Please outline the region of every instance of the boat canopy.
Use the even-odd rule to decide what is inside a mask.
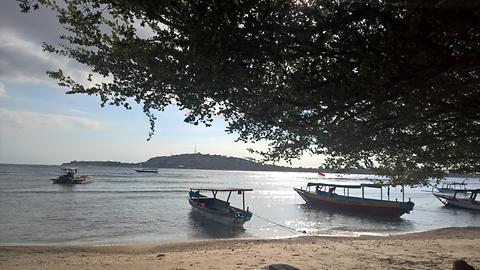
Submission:
[[[242,196],[242,203],[243,207],[242,210],[245,211],[245,191],[253,191],[253,189],[247,188],[225,188],[221,189],[209,188],[190,188],[190,198],[193,197],[199,198],[202,196],[199,191],[211,191],[214,199],[218,198],[217,197],[217,193],[220,192],[228,192],[228,196],[225,202],[229,203],[229,202],[232,192],[237,192],[237,194],[241,194]],[[247,210],[248,212],[248,207]]]
[[[461,185],[465,186],[468,185],[464,182],[448,182],[445,184],[456,185]]]
[[[76,174],[77,172],[77,168],[73,168],[73,167],[71,168],[61,168],[61,170],[64,174],[71,173]]]
[[[475,193],[480,193],[480,189],[456,189],[453,191],[460,193],[470,192]]]
[[[465,182],[465,180],[461,182],[453,181],[446,181],[442,184],[449,185],[467,185]]]
[[[343,188],[347,188],[358,189],[366,187],[373,188],[381,188],[387,186],[391,186],[388,184],[380,184],[368,183],[353,185],[336,184],[328,183],[315,183],[311,182],[307,184],[307,187],[316,186],[326,186]]]

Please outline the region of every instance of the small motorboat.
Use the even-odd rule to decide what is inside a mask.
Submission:
[[[480,189],[458,189],[447,193],[443,192],[437,192],[432,194],[438,199],[446,206],[448,206],[460,208],[472,210],[476,210],[480,211],[480,200],[478,194],[480,193]]]
[[[75,168],[62,168],[61,171],[61,175],[56,178],[50,180],[52,180],[54,184],[84,184],[89,183],[93,181],[93,177],[92,176],[82,175],[77,175],[77,169]]]
[[[189,194],[189,202],[193,210],[197,211],[198,213],[212,221],[229,226],[241,226],[252,218],[252,214],[247,206],[245,210],[245,191],[252,191],[252,189],[213,189],[191,188]],[[229,200],[233,192],[235,192],[242,195],[243,207],[241,209],[231,206]],[[225,201],[217,198],[217,192],[228,192],[228,196]],[[206,196],[200,193],[202,191],[212,191],[212,197]]]
[[[142,169],[136,169],[136,172],[145,173],[158,173],[158,169],[144,168]]]

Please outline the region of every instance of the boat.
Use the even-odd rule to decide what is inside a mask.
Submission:
[[[145,173],[158,173],[158,169],[152,169],[144,168],[142,169],[136,169],[136,172]]]
[[[234,227],[241,227],[243,224],[251,219],[252,215],[248,207],[245,210],[245,192],[254,190],[250,189],[235,188],[227,189],[221,189],[199,188],[191,188],[189,194],[189,202],[195,212],[196,211],[204,217],[221,224]],[[243,205],[242,209],[231,206],[229,201],[233,191],[242,196]],[[228,193],[228,196],[226,200],[221,200],[217,198],[218,191]],[[212,196],[209,197],[199,192],[207,191],[212,192]]]
[[[443,193],[452,193],[456,191],[465,190],[466,190],[466,185],[465,180],[462,182],[454,182],[456,181],[448,182],[446,181],[442,183],[442,186],[440,187],[437,185],[434,186],[434,189],[437,189],[438,192]]]
[[[52,180],[54,184],[84,184],[89,183],[93,181],[93,177],[92,176],[82,175],[77,175],[77,171],[78,172],[76,168],[62,168],[61,171],[61,175],[56,178],[50,180]]]
[[[398,218],[404,214],[413,210],[414,204],[412,201],[405,202],[404,190],[402,186],[402,202],[390,200],[390,185],[380,184],[370,184],[348,185],[324,183],[308,183],[306,189],[293,188],[307,204],[311,206],[341,212],[352,213],[358,215],[365,215]],[[381,190],[380,199],[365,198],[365,188],[375,188]],[[362,195],[361,197],[350,196],[350,189],[361,189]],[[387,187],[387,200],[383,198],[383,187]],[[342,195],[336,193],[337,188],[339,189],[343,188],[344,194]],[[310,189],[315,186],[315,191]]]
[[[478,194],[480,193],[480,189],[458,189],[447,193],[441,192],[434,192],[433,195],[442,202],[445,206],[449,206],[466,209],[473,210],[480,210],[480,200]]]

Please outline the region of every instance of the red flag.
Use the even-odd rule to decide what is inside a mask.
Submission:
[[[326,176],[323,172],[319,171],[318,170],[318,175],[321,176]]]

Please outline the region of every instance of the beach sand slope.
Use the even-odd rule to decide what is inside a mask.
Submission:
[[[365,236],[353,238],[331,237],[316,237],[310,236],[288,239],[266,240],[216,240],[185,243],[154,245],[94,246],[6,246],[0,247],[0,269],[125,269],[265,269],[268,265],[276,263],[285,263],[301,269],[446,269],[452,269],[452,262],[458,259],[463,259],[480,270],[480,227],[474,228],[450,228],[418,233],[414,233],[384,237]]]

